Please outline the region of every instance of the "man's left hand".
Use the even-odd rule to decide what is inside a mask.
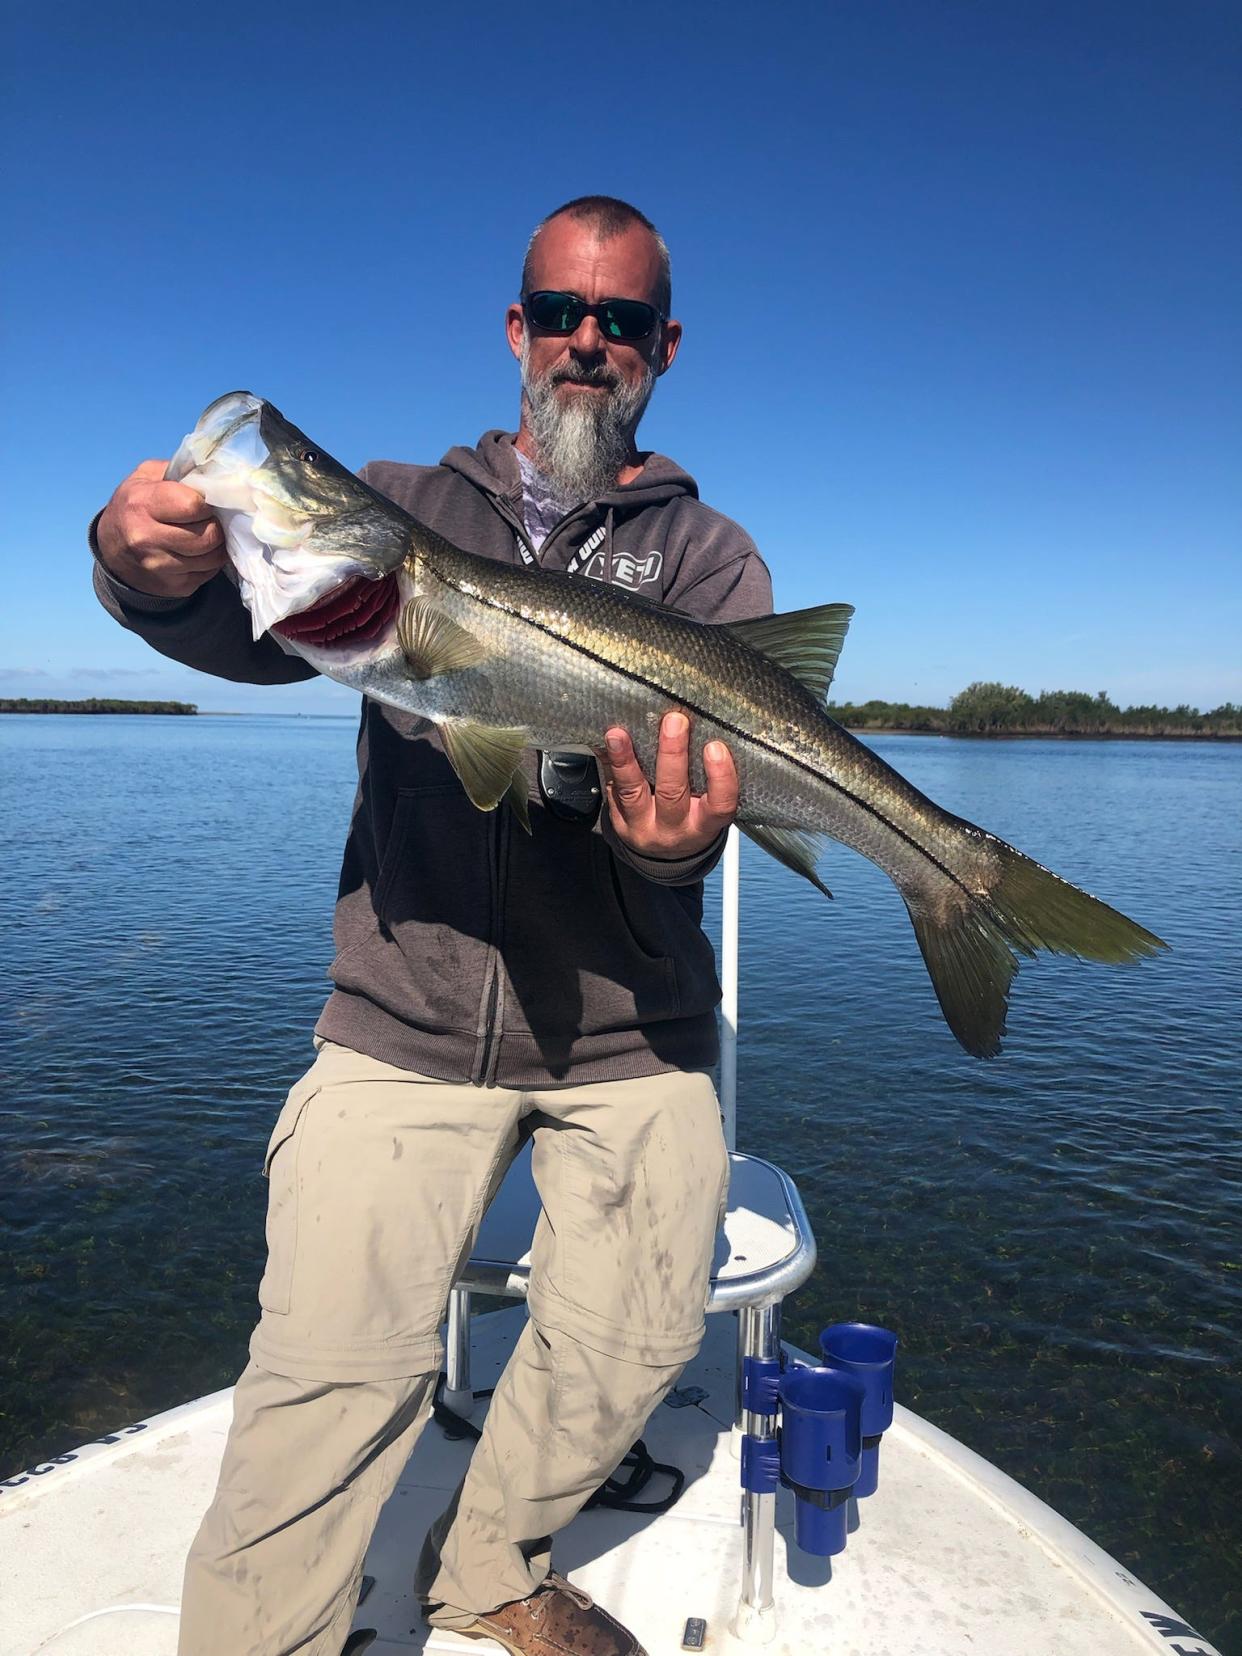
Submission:
[[[738,803],[738,778],[732,755],[723,743],[713,740],[705,745],[703,757],[707,793],[696,796],[690,786],[690,723],[684,713],[667,713],[661,723],[653,787],[640,769],[629,734],[617,726],[607,731],[605,752],[601,755],[610,819],[618,838],[635,853],[670,860],[691,857],[705,850],[734,820]]]

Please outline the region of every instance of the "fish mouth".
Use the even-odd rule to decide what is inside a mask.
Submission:
[[[218,398],[203,412],[193,430],[184,439],[165,470],[166,480],[183,481],[188,475],[206,467],[210,471],[216,454],[231,453],[235,459],[242,459],[250,467],[258,467],[267,458],[269,449],[260,432],[265,402],[250,392],[235,391]]]
[[[307,609],[288,616],[272,626],[270,630],[296,645],[320,649],[343,649],[373,642],[385,633],[395,619],[400,602],[397,576],[393,574],[377,578],[362,576],[348,580]]]

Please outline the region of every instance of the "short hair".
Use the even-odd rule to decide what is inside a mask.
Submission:
[[[654,239],[659,257],[659,270],[654,297],[657,308],[665,318],[671,313],[671,268],[668,247],[655,225],[640,211],[625,201],[607,195],[586,195],[566,202],[544,217],[536,226],[529,239],[523,263],[520,296],[524,300],[532,290],[531,268],[534,245],[540,233],[555,218],[566,215],[591,224],[602,240],[610,240],[635,225],[645,228]]]

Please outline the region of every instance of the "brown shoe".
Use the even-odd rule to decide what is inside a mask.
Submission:
[[[590,1596],[551,1571],[540,1586],[530,1597],[503,1605],[455,1632],[471,1638],[490,1638],[517,1656],[647,1656],[631,1632],[591,1600]]]

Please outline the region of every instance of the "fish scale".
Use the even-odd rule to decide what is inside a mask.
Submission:
[[[524,821],[528,803],[515,778],[523,747],[596,750],[611,725],[628,729],[645,774],[653,774],[661,716],[678,708],[692,718],[691,780],[704,790],[703,748],[722,740],[733,755],[739,782],[738,826],[769,852],[822,889],[814,864],[825,837],[841,841],[881,867],[902,893],[944,1017],[964,1049],[979,1057],[998,1052],[1018,959],[1041,950],[1111,963],[1135,961],[1165,948],[1160,939],[981,828],[943,810],[828,716],[824,702],[848,610],[835,606],[748,622],[709,626],[596,581],[480,558],[447,543],[327,456],[264,400],[239,391],[212,403],[176,454],[167,475],[196,487],[220,511],[229,555],[257,635],[296,615],[312,637],[313,610],[358,578],[396,582],[395,616],[375,638],[313,644],[294,627],[284,641],[322,674],[435,723],[472,800],[488,810],[507,798]],[[383,621],[383,604],[363,607]]]

